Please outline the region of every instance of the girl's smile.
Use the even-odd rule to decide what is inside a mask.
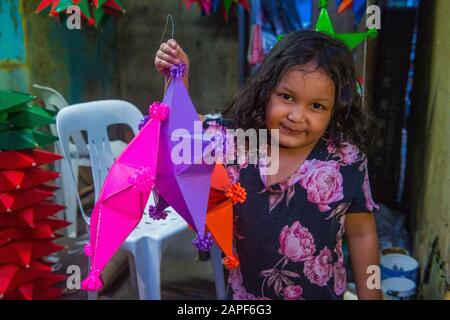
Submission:
[[[306,130],[302,130],[298,129],[290,128],[289,125],[280,124],[280,132],[282,132],[284,134],[296,136],[296,135],[305,134],[307,133]]]

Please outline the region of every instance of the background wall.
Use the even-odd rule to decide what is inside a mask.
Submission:
[[[154,68],[154,59],[163,32],[167,13],[172,14],[175,25],[174,37],[190,57],[190,94],[200,114],[215,110],[220,110],[229,104],[239,85],[238,42],[237,19],[233,16],[226,22],[219,16],[207,16],[201,17],[198,5],[192,5],[191,10],[187,10],[181,0],[154,1],[150,0],[138,1],[126,0],[122,2],[127,10],[126,14],[117,21],[118,36],[120,84],[122,98],[145,108],[155,99],[162,99],[163,93],[164,81]],[[171,37],[171,24],[169,23],[164,39],[166,41]]]
[[[154,56],[159,47],[167,13],[173,14],[175,25],[175,37],[191,57],[191,95],[200,112],[218,110],[229,104],[239,85],[238,63],[237,20],[233,15],[227,23],[220,17],[209,16],[201,17],[199,7],[195,5],[188,11],[180,0],[155,1],[151,0],[134,1],[128,0],[122,1],[128,13],[118,18],[109,18],[96,29],[83,26],[82,30],[68,30],[63,22],[59,22],[43,14],[38,15],[34,13],[39,1],[9,0],[1,0],[0,5],[0,17],[2,28],[0,36],[0,87],[13,90],[33,92],[32,85],[34,83],[52,87],[63,94],[70,104],[91,100],[120,98],[134,103],[144,112],[153,100],[161,99],[163,95],[163,79],[154,69]],[[172,30],[169,24],[165,39],[169,39]]]
[[[65,25],[44,15],[35,15],[35,11],[38,1],[11,0],[1,0],[0,5],[0,11],[2,31],[0,37],[0,87],[11,90],[33,92],[31,84],[36,83],[54,88],[62,93],[69,103],[76,103],[92,99],[96,99],[120,97],[118,77],[116,70],[117,53],[115,49],[116,43],[116,28],[113,20],[108,21],[98,30],[86,28],[75,31],[68,30]]]
[[[422,292],[424,298],[435,299],[443,298],[450,282],[448,260],[450,256],[450,232],[449,228],[450,218],[450,168],[449,164],[450,150],[449,140],[450,134],[450,44],[449,40],[450,24],[448,17],[450,10],[450,1],[444,0],[423,1],[424,5],[421,9],[420,31],[418,41],[417,62],[411,113],[408,168],[405,203],[412,214],[410,219],[412,234],[414,241],[414,255],[420,260],[422,280]]]

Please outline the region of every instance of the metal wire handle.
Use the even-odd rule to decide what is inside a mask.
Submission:
[[[162,42],[168,25],[169,19],[170,18],[172,29],[171,36],[172,40],[174,38],[174,34],[175,28],[173,18],[171,14],[168,14],[166,17],[166,21],[163,33],[161,37],[160,43]]]

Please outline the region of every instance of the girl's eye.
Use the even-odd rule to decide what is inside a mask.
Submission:
[[[280,94],[279,96],[283,97],[281,98],[288,101],[292,101],[292,96],[291,96],[288,94]]]
[[[323,105],[316,103],[313,104],[313,109],[316,110],[324,110],[324,109]]]

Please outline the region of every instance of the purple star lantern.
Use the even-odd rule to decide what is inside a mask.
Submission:
[[[202,127],[199,117],[182,80],[187,71],[186,65],[182,63],[173,66],[170,71],[171,78],[163,102],[170,107],[168,118],[162,123],[156,177],[156,187],[157,193],[156,206],[152,211],[152,215],[159,218],[159,213],[169,206],[173,207],[182,217],[197,233],[197,238],[193,245],[202,250],[209,250],[212,244],[212,240],[205,232],[205,225],[210,186],[210,178],[215,164],[208,164],[203,161],[203,150],[210,141],[204,141],[202,130],[200,136],[194,126]],[[201,146],[201,152],[191,152],[190,163],[177,163],[171,158],[172,150],[180,141],[172,141],[172,135],[177,129],[177,136],[187,140],[191,145],[190,149],[195,151],[197,146]]]

